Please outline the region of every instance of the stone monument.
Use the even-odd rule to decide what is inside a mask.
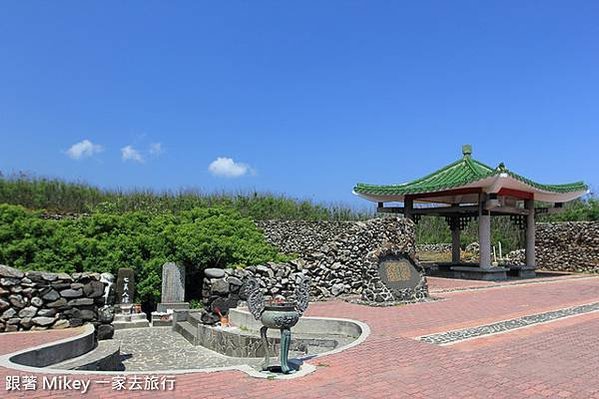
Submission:
[[[409,254],[398,251],[390,247],[384,247],[369,254],[369,255],[364,267],[363,274],[364,288],[362,294],[362,299],[369,302],[378,302],[417,301],[425,299],[428,295],[428,289],[424,272],[424,268],[417,263]]]
[[[135,291],[135,281],[134,270],[130,268],[119,268],[117,273],[115,314],[113,323],[114,329],[148,327],[149,323],[145,313],[134,313],[133,310]]]
[[[185,267],[174,263],[169,262],[162,265],[162,281],[161,302],[157,307],[157,311],[152,313],[152,322],[153,326],[160,326],[171,325],[172,321],[172,313],[177,310],[189,310],[189,303],[185,302]]]
[[[165,263],[162,267],[162,281],[161,302],[158,306],[158,312],[165,312],[170,309],[189,309],[189,303],[185,302],[185,267],[174,263]]]
[[[135,292],[135,280],[134,273],[133,269],[129,268],[119,268],[117,276],[116,297],[116,303],[126,305],[132,305],[133,303]]]

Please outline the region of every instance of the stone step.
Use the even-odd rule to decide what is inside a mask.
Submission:
[[[99,341],[97,347],[91,351],[81,356],[52,365],[52,368],[66,370],[79,370],[102,371],[123,371],[124,367],[121,360],[120,351],[120,343],[116,340],[102,340],[104,341]]]
[[[147,319],[143,320],[131,321],[114,321],[113,324],[115,330],[130,328],[136,328],[149,327],[149,323]]]
[[[189,321],[183,321],[175,323],[174,330],[180,334],[189,342],[196,347],[198,345],[197,340],[197,332],[198,334],[197,326],[192,325]]]
[[[195,327],[199,326],[198,325],[198,324],[202,324],[201,319],[201,312],[190,312],[188,315],[188,322]]]

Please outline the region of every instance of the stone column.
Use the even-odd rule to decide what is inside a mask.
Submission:
[[[525,258],[525,262],[527,267],[536,267],[535,235],[535,221],[534,200],[525,200],[525,207],[529,212],[526,218],[526,239]]]
[[[459,264],[461,259],[460,258],[460,236],[459,221],[456,221],[451,232],[452,234],[452,263],[457,264]]]
[[[491,235],[490,230],[491,224],[489,211],[484,209],[485,202],[484,198],[484,194],[479,195],[479,228],[480,262],[479,266],[482,268],[487,269],[491,267],[491,253],[490,249],[491,245]]]

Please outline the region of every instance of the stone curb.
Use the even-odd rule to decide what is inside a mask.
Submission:
[[[358,338],[347,345],[316,355],[308,355],[298,358],[302,368],[296,373],[285,375],[270,373],[263,373],[258,371],[247,365],[241,365],[222,367],[172,370],[155,370],[147,372],[133,371],[101,371],[69,370],[55,369],[51,366],[47,367],[35,367],[25,366],[11,361],[11,358],[17,355],[77,340],[86,337],[90,332],[93,334],[93,326],[87,325],[85,331],[81,334],[61,340],[12,353],[0,356],[0,367],[32,373],[74,375],[155,375],[159,374],[166,375],[174,375],[194,373],[211,373],[223,371],[240,371],[247,374],[252,377],[265,379],[286,380],[302,377],[315,371],[317,367],[311,364],[303,362],[335,354],[351,348],[364,342],[371,333],[370,327],[365,323],[356,320],[340,318],[316,317],[305,317],[305,319],[324,320],[342,321],[354,323],[359,326],[362,332]]]

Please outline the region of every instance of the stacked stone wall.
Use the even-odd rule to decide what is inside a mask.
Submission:
[[[369,254],[383,247],[391,247],[410,256],[415,255],[415,227],[412,221],[402,218],[389,217],[357,222],[311,221],[260,221],[256,224],[263,231],[267,241],[284,253],[297,256],[296,260],[283,264],[271,264],[252,266],[245,269],[229,272],[242,279],[251,276],[258,276],[269,295],[289,295],[295,290],[295,278],[298,273],[304,273],[312,279],[312,290],[311,294],[313,298],[323,298],[345,294],[362,294],[363,278],[362,272]]]
[[[8,266],[0,265],[0,332],[8,332],[26,330],[37,330],[54,329],[79,326],[86,322],[91,322],[98,326],[104,322],[111,322],[99,320],[103,317],[98,310],[104,303],[105,284],[100,281],[100,273],[77,273],[73,274],[30,271],[24,272]]]
[[[599,273],[599,222],[593,222],[537,223],[536,228],[536,249],[537,267],[543,269],[554,271],[581,272],[590,273]],[[516,250],[507,255],[511,263],[524,264],[525,250]]]

